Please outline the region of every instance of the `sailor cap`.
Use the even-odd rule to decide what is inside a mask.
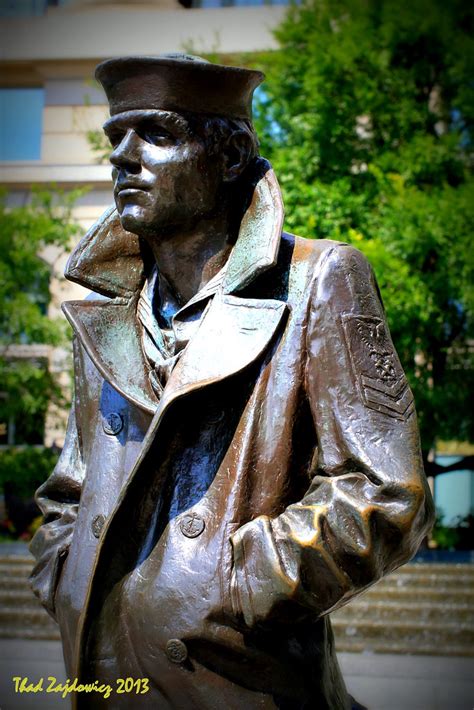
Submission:
[[[185,54],[165,54],[157,56],[134,56],[109,59],[98,65],[95,74],[98,81],[102,84],[109,102],[111,115],[138,109],[153,109],[214,115],[236,119],[252,120],[252,96],[255,89],[263,80],[265,76],[261,72],[244,68],[215,64],[201,58]]]

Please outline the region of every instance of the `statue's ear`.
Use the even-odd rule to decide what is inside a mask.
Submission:
[[[242,174],[249,162],[252,150],[252,142],[250,137],[244,130],[237,130],[230,135],[224,147],[223,153],[224,161],[224,168],[223,181],[229,183],[234,181]]]

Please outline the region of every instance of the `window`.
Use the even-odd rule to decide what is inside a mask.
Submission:
[[[202,8],[238,7],[255,6],[289,5],[289,0],[179,0],[183,6],[187,7]]]
[[[47,0],[0,0],[0,17],[7,17],[30,16],[36,16],[43,15],[45,12],[48,4]]]
[[[6,161],[25,160],[39,160],[41,149],[42,117],[44,98],[43,88],[0,88],[0,160]]]

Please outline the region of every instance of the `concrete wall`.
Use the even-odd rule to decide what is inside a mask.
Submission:
[[[221,54],[257,51],[276,48],[276,43],[271,30],[279,23],[285,11],[285,6],[243,7],[231,7],[212,9],[185,9],[175,2],[169,10],[150,4],[69,8],[52,9],[44,17],[4,19],[0,32],[1,60],[9,62],[35,62],[98,59],[126,54],[151,54],[178,51],[192,47],[197,51],[206,52],[217,51]]]

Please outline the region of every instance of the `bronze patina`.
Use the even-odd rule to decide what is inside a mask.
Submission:
[[[115,204],[86,235],[68,261],[66,276],[94,292],[87,300],[64,303],[64,311],[74,330],[75,395],[65,445],[57,467],[37,495],[45,520],[30,546],[38,561],[32,575],[33,588],[51,615],[59,622],[69,678],[115,684],[115,678],[149,678],[150,691],[140,696],[114,695],[113,702],[76,694],[79,707],[142,707],[207,710],[264,708],[338,710],[351,707],[336,658],[329,614],[412,557],[431,524],[434,510],[422,467],[413,398],[390,337],[374,275],[364,256],[347,244],[325,240],[305,240],[282,231],[283,207],[277,180],[269,164],[260,156],[251,121],[251,94],[264,77],[259,72],[211,64],[190,56],[172,56],[111,59],[96,69],[110,102],[111,114],[104,127],[111,142]]]

